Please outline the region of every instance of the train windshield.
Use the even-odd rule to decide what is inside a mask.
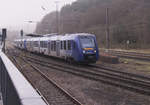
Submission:
[[[80,37],[80,41],[82,48],[94,48],[95,46],[94,38],[90,37],[83,36],[85,37]]]

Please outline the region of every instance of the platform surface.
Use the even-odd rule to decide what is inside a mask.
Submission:
[[[1,92],[0,95],[0,105],[3,105],[1,96]]]

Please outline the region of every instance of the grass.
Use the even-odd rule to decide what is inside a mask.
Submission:
[[[137,60],[133,59],[130,59],[120,58],[120,62],[126,65],[130,68],[131,66],[132,70],[134,68],[136,70],[150,73],[150,62],[146,61]]]
[[[133,52],[142,53],[146,53],[150,54],[150,49],[131,49],[127,50],[123,49],[114,49],[117,50],[122,51]]]

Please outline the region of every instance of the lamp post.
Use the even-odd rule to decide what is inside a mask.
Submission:
[[[58,5],[59,1],[55,1],[56,7],[56,32],[59,33],[59,16]]]
[[[109,29],[109,10],[110,9],[106,8],[106,48],[109,49],[110,47],[110,42]]]

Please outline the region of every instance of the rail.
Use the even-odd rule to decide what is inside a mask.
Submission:
[[[0,51],[0,91],[2,94],[3,105],[47,105],[46,103],[38,93],[25,78],[13,64],[4,53]]]

